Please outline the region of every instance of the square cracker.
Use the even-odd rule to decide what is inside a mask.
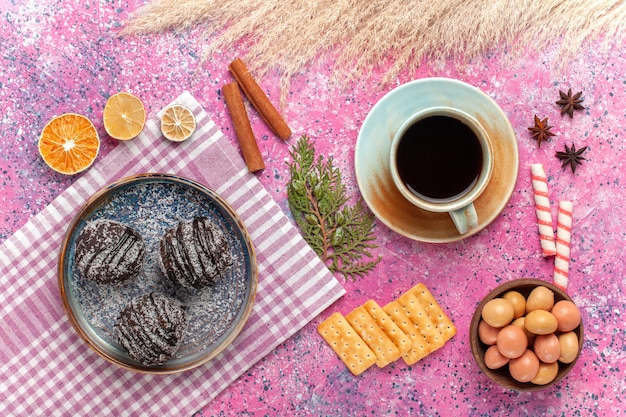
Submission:
[[[397,299],[398,303],[404,308],[405,312],[412,322],[417,326],[420,334],[428,346],[429,353],[441,348],[444,345],[445,341],[440,329],[437,326],[432,320],[430,316],[414,294],[412,293],[406,293]]]
[[[374,364],[376,363],[376,356],[363,340],[340,313],[336,312],[330,316],[318,326],[317,330],[324,339],[343,362],[354,375],[359,375]]]
[[[346,319],[349,323],[367,344],[377,357],[376,365],[381,368],[401,357],[400,351],[393,342],[378,325],[363,306],[359,306],[346,315]]]
[[[387,336],[397,347],[401,355],[403,355],[409,351],[413,344],[411,340],[407,334],[399,328],[397,324],[392,319],[374,300],[367,300],[363,306],[365,309]]]
[[[420,326],[414,322],[408,314],[406,309],[396,300],[389,303],[382,308],[403,332],[411,339],[412,343],[411,349],[401,356],[407,365],[412,365],[429,354],[431,350],[429,341],[430,337],[427,333],[427,326]]]
[[[444,343],[455,335],[457,330],[454,324],[441,307],[424,283],[420,283],[406,292],[413,294],[418,300],[432,321],[439,329],[443,338]]]

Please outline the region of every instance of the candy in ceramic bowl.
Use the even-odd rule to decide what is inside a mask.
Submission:
[[[551,283],[537,279],[525,278],[507,282],[495,288],[479,303],[471,321],[469,332],[470,343],[474,359],[483,373],[494,382],[506,388],[519,391],[533,391],[553,385],[565,377],[573,368],[580,354],[583,344],[583,325],[579,309],[565,291]]]

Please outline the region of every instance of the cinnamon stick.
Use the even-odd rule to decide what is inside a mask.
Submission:
[[[228,66],[230,71],[249,100],[257,110],[267,124],[277,136],[285,140],[291,136],[292,132],[282,116],[274,106],[250,73],[248,69],[241,59],[237,58]]]
[[[245,161],[250,173],[265,169],[265,165],[257,144],[239,88],[238,82],[232,82],[223,86],[222,90],[226,104],[231,116],[237,138]]]

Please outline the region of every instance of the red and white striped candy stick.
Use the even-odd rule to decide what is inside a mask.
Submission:
[[[542,252],[544,257],[553,256],[556,254],[556,249],[554,235],[553,223],[551,214],[547,183],[547,179],[543,165],[539,163],[531,164],[531,173],[538,227]]]
[[[572,225],[573,203],[570,201],[560,201],[559,204],[557,223],[556,253],[554,271],[554,283],[565,290],[567,289],[569,272],[570,248]]]

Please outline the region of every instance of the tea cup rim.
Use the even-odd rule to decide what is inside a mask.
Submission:
[[[398,129],[392,138],[389,155],[389,167],[394,184],[405,198],[414,205],[425,210],[433,212],[447,212],[459,210],[472,204],[483,192],[487,188],[493,172],[493,155],[492,142],[486,130],[478,120],[470,114],[457,108],[446,106],[433,106],[416,112],[405,120]],[[468,192],[460,197],[449,201],[445,200],[436,202],[420,198],[411,192],[403,183],[400,177],[395,160],[400,139],[407,130],[419,120],[435,116],[446,116],[455,118],[468,126],[474,133],[480,142],[483,153],[483,167],[476,183]]]

